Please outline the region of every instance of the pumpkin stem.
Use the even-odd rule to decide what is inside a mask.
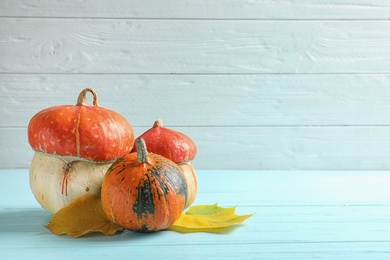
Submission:
[[[93,105],[95,106],[99,106],[98,103],[98,97],[96,91],[91,88],[85,88],[85,89],[81,91],[78,97],[77,104],[75,105],[82,106],[86,106],[88,105],[86,96],[87,92],[88,92],[92,93],[93,97]]]
[[[149,163],[150,159],[149,160],[148,152],[146,148],[146,144],[144,140],[145,139],[139,138],[138,137],[135,141],[136,146],[137,150],[137,161],[140,163]]]
[[[157,119],[154,123],[153,128],[158,127],[163,127],[163,123],[162,119]]]

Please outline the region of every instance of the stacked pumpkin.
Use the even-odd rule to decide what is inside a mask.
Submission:
[[[160,119],[155,121],[154,126],[141,135],[140,138],[144,139],[149,152],[155,153],[163,156],[178,164],[183,174],[186,183],[190,183],[188,190],[188,195],[185,206],[186,208],[194,202],[197,192],[197,187],[198,189],[196,174],[194,170],[192,162],[196,155],[197,151],[196,145],[190,137],[180,132],[172,130],[163,126],[163,121]],[[137,151],[137,147],[135,146],[133,151]]]
[[[81,91],[76,106],[57,106],[44,109],[33,116],[28,126],[28,140],[35,153],[30,166],[30,187],[35,197],[42,207],[53,214],[78,198],[91,194],[101,196],[103,209],[109,219],[125,228],[140,231],[155,231],[167,228],[175,222],[185,208],[194,202],[197,191],[197,181],[192,162],[196,154],[196,145],[189,137],[181,133],[163,127],[161,120],[156,121],[153,127],[135,140],[132,126],[124,117],[114,111],[99,107],[97,93],[92,89],[88,88]],[[89,91],[93,96],[93,106],[87,104],[86,95]]]

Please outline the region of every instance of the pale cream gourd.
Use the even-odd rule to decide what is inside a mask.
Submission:
[[[97,163],[85,160],[72,156],[56,156],[47,154],[40,152],[35,152],[31,164],[29,173],[31,190],[35,197],[42,207],[54,215],[59,210],[69,204],[74,200],[85,195],[93,194],[100,196],[102,181],[106,172],[112,163]]]
[[[192,205],[196,198],[198,190],[198,183],[196,173],[193,166],[192,161],[188,161],[183,163],[178,163],[178,165],[182,171],[183,176],[186,181],[188,185],[188,194],[187,201],[185,207],[186,208],[187,208],[191,205]]]

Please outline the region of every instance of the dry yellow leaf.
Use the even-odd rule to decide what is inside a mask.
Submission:
[[[66,234],[72,237],[79,237],[91,233],[101,232],[107,235],[114,235],[116,232],[124,230],[121,226],[111,222],[106,216],[102,208],[100,198],[94,195],[90,195],[83,197],[76,200],[66,207],[63,208],[56,213],[52,218],[46,228],[56,235]]]
[[[197,232],[211,232],[218,233],[225,232],[229,231],[233,227],[241,223],[253,215],[254,214],[244,215],[235,215],[235,207],[227,208],[220,207],[216,204],[212,205],[198,205],[190,207],[186,212],[182,214],[179,218],[168,230],[176,231],[184,233]]]

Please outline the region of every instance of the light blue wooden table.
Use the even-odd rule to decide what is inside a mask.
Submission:
[[[1,170],[0,178],[0,259],[198,259],[304,259],[308,258],[329,259],[390,259],[390,172],[360,171],[351,172],[331,171],[204,171],[198,170],[199,185],[200,189],[195,204],[218,203],[223,207],[237,206],[237,214],[257,213],[228,234],[219,234],[199,233],[183,234],[167,231],[150,234],[140,234],[127,231],[111,237],[100,235],[89,236],[76,239],[65,236],[55,236],[43,227],[50,220],[50,215],[39,206],[29,189],[28,170]]]

